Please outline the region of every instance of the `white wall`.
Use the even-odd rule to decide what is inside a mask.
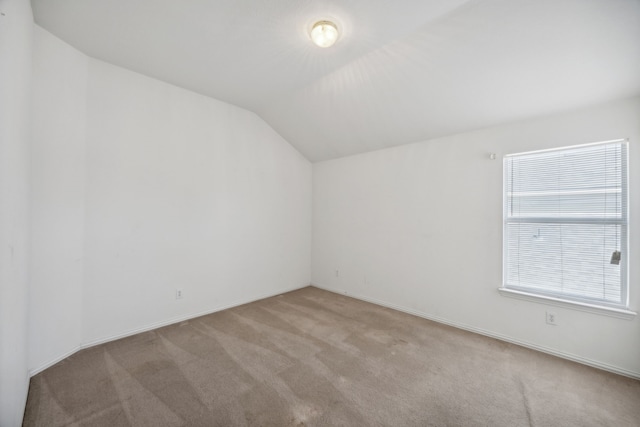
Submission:
[[[98,342],[121,334],[308,285],[310,279],[311,222],[311,164],[256,115],[247,111],[96,60],[89,60],[87,101],[86,193],[83,343]],[[175,300],[176,288],[183,288],[183,299]]]
[[[90,58],[36,26],[34,55],[33,150],[31,158],[31,245],[30,348],[29,367],[35,373],[84,346],[310,284],[312,165],[253,113]],[[175,300],[175,288],[183,288],[183,299]]]
[[[88,61],[87,57],[36,25],[34,32],[32,139],[30,179],[30,203],[31,211],[29,327],[30,367],[35,370],[77,349],[82,339],[82,317],[85,167],[85,123],[87,75]]]
[[[640,182],[640,97],[568,114],[542,118],[314,164],[312,282],[319,286],[379,302],[452,324],[536,347],[634,376],[640,376],[640,321],[615,318],[561,307],[552,307],[558,319],[558,327],[545,324],[546,305],[504,297],[498,294],[502,273],[502,162],[488,160],[489,152],[503,154],[630,137],[630,246],[631,260],[636,260],[640,251],[640,237],[634,227],[640,223],[640,187],[633,184]],[[631,309],[640,310],[640,272],[631,265]]]
[[[33,19],[29,2],[25,0],[0,0],[0,79],[0,426],[8,427],[21,425],[28,387],[27,301],[28,297],[27,251],[28,245],[28,178],[29,116]]]

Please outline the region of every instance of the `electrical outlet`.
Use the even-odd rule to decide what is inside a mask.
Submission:
[[[557,325],[557,317],[555,313],[554,312],[546,311],[546,323],[552,325]]]
[[[181,288],[177,288],[176,290],[175,297],[177,299],[182,299],[183,297],[183,290]]]
[[[340,277],[339,269],[336,269],[335,272],[335,277]]]

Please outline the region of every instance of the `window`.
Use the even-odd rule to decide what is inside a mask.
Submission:
[[[628,303],[627,276],[627,142],[622,140],[564,148],[508,155],[504,159],[504,288],[562,300],[616,308],[626,308]]]

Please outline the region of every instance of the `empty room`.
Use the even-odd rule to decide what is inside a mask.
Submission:
[[[640,0],[0,0],[0,426],[640,426]]]

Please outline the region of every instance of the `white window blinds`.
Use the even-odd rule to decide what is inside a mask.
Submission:
[[[504,160],[505,198],[504,203],[504,287],[512,289],[595,304],[620,307],[627,305],[627,145],[625,140],[551,150],[509,155]]]

